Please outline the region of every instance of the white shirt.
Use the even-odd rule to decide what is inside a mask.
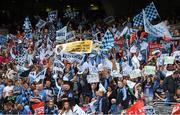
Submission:
[[[9,92],[13,90],[14,86],[7,86],[3,89],[3,93],[5,93],[5,97],[9,96]]]
[[[69,112],[65,112],[61,115],[73,115],[73,114],[72,110],[67,111]],[[59,113],[59,115],[60,115],[60,114]]]

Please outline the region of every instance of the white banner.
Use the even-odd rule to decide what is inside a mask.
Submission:
[[[66,60],[72,63],[72,62],[76,62],[81,63],[83,61],[84,57],[84,55],[78,54],[62,53],[61,54],[61,58],[62,60]]]
[[[165,65],[170,64],[174,64],[175,57],[173,56],[168,56],[164,57],[164,63]]]
[[[74,39],[75,39],[75,31],[71,31],[67,33],[66,36],[66,41],[70,41]]]
[[[59,41],[64,40],[66,40],[67,28],[67,26],[66,26],[61,29],[57,31],[56,32],[56,40],[61,40]]]
[[[155,75],[156,71],[156,67],[154,66],[145,66],[144,69],[144,74],[148,75],[153,74],[151,75]]]
[[[95,83],[99,82],[99,78],[98,74],[90,74],[92,75],[87,75],[87,82],[90,83]]]
[[[164,22],[162,22],[158,24],[153,26],[146,17],[146,15],[143,9],[143,14],[144,26],[145,32],[146,32],[156,37],[167,37],[172,38],[172,37],[168,29],[167,28],[167,27]]]
[[[130,78],[134,78],[141,77],[142,76],[141,71],[140,69],[136,69],[134,70],[129,73]]]

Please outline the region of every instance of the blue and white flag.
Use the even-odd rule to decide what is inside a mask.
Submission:
[[[29,19],[29,17],[26,17],[24,21],[24,23],[22,29],[23,29],[25,33],[27,33],[31,32],[32,27],[31,23]]]
[[[45,77],[46,71],[47,69],[46,68],[40,72],[36,75],[36,77],[34,81],[39,82],[42,78],[42,81]]]
[[[48,14],[48,18],[50,22],[52,22],[56,20],[57,20],[58,16],[58,11],[56,10],[54,11],[50,11]]]
[[[85,55],[81,54],[77,54],[65,53],[61,53],[61,58],[62,60],[66,60],[72,63],[75,62],[81,63],[83,60]]]
[[[63,71],[65,67],[64,65],[60,60],[56,59],[55,58],[53,65],[53,70],[56,71]]]
[[[64,17],[67,18],[73,19],[74,18],[77,16],[78,16],[79,12],[73,11],[75,10],[67,9],[65,13],[64,12]]]
[[[6,36],[0,35],[0,45],[4,45],[7,41],[8,40]]]
[[[71,31],[67,33],[66,38],[66,42],[70,41],[74,39],[75,39],[75,31]]]
[[[151,5],[146,6],[146,8],[144,10],[147,16],[147,18],[150,22],[151,21],[155,19],[159,16],[160,17],[156,8],[153,2],[151,3],[149,4]],[[138,14],[133,18],[134,26],[138,26],[143,25],[143,12],[141,12]]]
[[[143,14],[144,26],[145,32],[146,32],[153,36],[158,37],[167,37],[172,38],[171,34],[170,33],[167,28],[167,26],[163,23],[165,22],[162,22],[158,24],[153,26],[149,21],[146,16],[145,12],[143,9]]]
[[[40,19],[36,25],[36,27],[38,27],[40,29],[46,25],[46,21],[45,21],[41,19]]]
[[[108,30],[107,30],[102,41],[102,49],[104,50],[108,50],[112,48],[113,46],[114,48],[114,37],[112,33]]]
[[[61,29],[57,31],[56,32],[56,40],[60,41],[65,40],[66,40],[67,28],[67,26],[66,26]]]

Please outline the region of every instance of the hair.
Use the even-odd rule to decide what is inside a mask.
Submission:
[[[176,70],[173,74],[180,74],[180,70]]]
[[[66,111],[64,104],[67,102],[69,103],[69,107],[67,111],[71,110],[71,106],[69,101],[68,100],[63,102],[63,106],[62,110],[60,114],[61,115]]]

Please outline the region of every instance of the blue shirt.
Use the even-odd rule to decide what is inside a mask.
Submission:
[[[144,91],[144,95],[147,97],[153,97],[154,93],[153,95],[153,86],[151,85],[145,85]]]
[[[28,115],[29,112],[24,108],[24,109],[19,112],[19,115]]]
[[[3,90],[5,86],[3,85],[5,84],[0,84],[0,99],[3,95]]]
[[[18,94],[18,95],[22,93],[22,87],[19,86],[14,86],[13,91],[15,94]],[[19,93],[16,93],[16,92],[19,92]],[[20,92],[19,92],[20,91]]]

